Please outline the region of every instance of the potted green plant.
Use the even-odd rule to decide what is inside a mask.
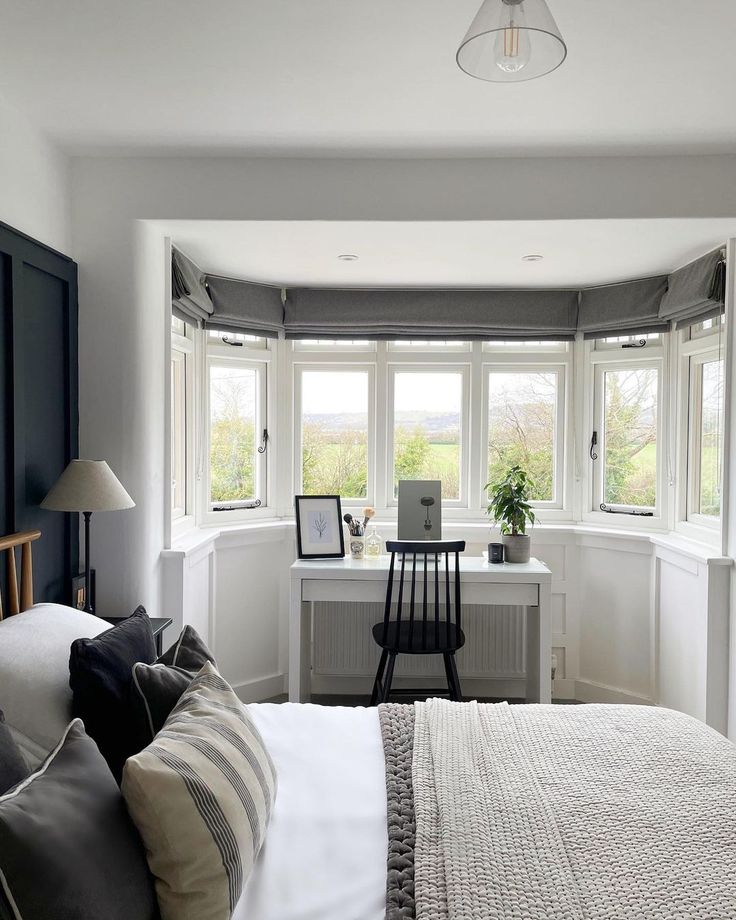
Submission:
[[[531,538],[526,532],[527,523],[534,524],[536,518],[529,501],[533,484],[525,470],[516,465],[509,469],[503,479],[495,483],[488,483],[485,488],[492,498],[486,509],[494,524],[500,526],[506,561],[512,563],[525,563],[530,560]]]

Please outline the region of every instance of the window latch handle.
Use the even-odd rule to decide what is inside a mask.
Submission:
[[[598,438],[597,431],[594,430],[592,434],[589,452],[590,459],[594,461],[598,459],[598,453],[594,450],[598,442]]]
[[[621,347],[624,349],[636,348],[640,348],[645,347],[647,343],[646,339],[641,338],[635,342],[624,343]]]
[[[257,448],[258,454],[264,454],[266,451],[269,439],[269,435],[268,431],[265,427],[262,434],[261,445]]]

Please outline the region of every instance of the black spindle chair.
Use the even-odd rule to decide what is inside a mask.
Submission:
[[[386,541],[391,556],[383,621],[373,626],[373,638],[382,650],[371,698],[371,705],[388,701],[397,654],[424,655],[443,655],[450,700],[461,700],[461,690],[455,660],[455,652],[465,644],[465,637],[461,627],[461,596],[459,554],[465,550],[465,541],[432,542]],[[397,597],[394,605],[394,581],[398,583]],[[417,586],[418,577],[423,582],[420,590]],[[444,555],[444,566],[440,567],[440,559]]]

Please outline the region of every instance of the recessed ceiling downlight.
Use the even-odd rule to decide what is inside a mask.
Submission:
[[[522,261],[527,262],[538,262],[543,260],[544,256],[540,254],[529,254],[522,256]]]
[[[355,254],[349,253],[340,254],[337,258],[341,261],[348,262],[357,261],[359,257]]]

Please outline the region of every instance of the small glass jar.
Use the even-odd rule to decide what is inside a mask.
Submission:
[[[366,539],[365,554],[369,557],[375,558],[380,556],[382,551],[382,537],[377,533],[375,525]]]
[[[362,560],[364,557],[366,540],[364,536],[360,535],[350,535],[350,547],[351,555],[354,560]]]

